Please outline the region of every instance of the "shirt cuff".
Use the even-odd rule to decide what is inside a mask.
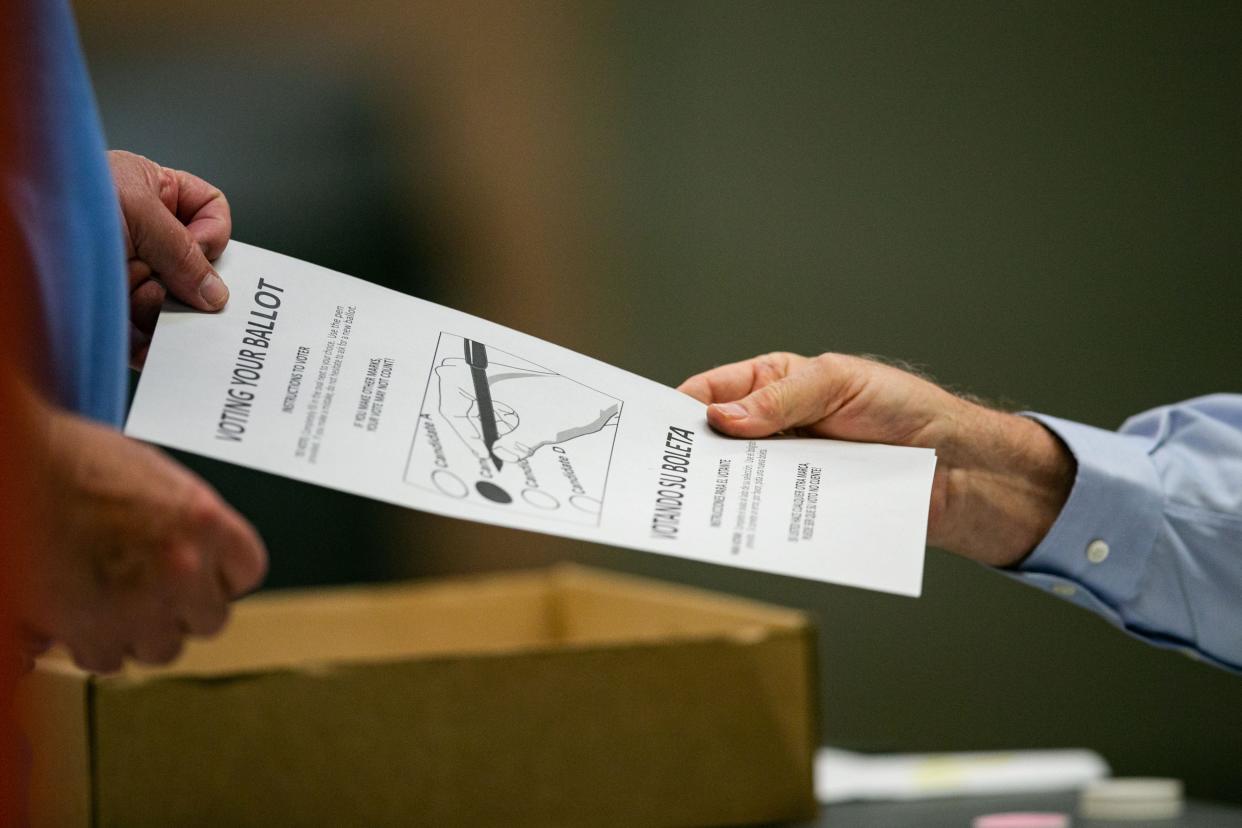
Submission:
[[[1047,535],[1017,568],[1016,573],[1047,575],[1075,581],[1115,610],[1134,598],[1143,579],[1163,517],[1163,490],[1149,454],[1156,443],[1148,438],[1124,435],[1041,414],[1024,412],[1062,439],[1077,461],[1077,473],[1068,499]]]

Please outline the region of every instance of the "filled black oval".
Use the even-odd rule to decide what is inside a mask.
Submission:
[[[507,504],[512,502],[512,498],[509,493],[499,486],[488,481],[477,481],[475,488],[483,497],[496,503]]]

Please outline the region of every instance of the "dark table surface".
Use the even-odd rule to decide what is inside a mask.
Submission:
[[[822,806],[818,818],[812,821],[784,824],[783,828],[943,828],[969,828],[973,818],[983,814],[1014,811],[1052,811],[1070,814],[1072,828],[1242,828],[1242,807],[1204,802],[1188,801],[1181,818],[1152,821],[1112,821],[1079,819],[1076,815],[1078,795],[1072,792],[1013,796],[952,798],[911,802],[855,802]]]

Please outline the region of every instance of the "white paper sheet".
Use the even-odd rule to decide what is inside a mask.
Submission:
[[[219,314],[198,313],[170,302],[160,318],[125,431],[135,437],[264,471],[426,511],[472,520],[716,563],[909,595],[920,593],[929,496],[935,458],[930,450],[807,439],[734,440],[709,429],[703,406],[673,389],[513,330],[307,263],[234,241],[216,265],[231,289],[231,301]]]

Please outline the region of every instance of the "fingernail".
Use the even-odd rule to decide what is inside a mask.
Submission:
[[[714,407],[719,413],[730,419],[740,419],[748,416],[748,412],[740,403],[725,403],[723,404],[716,404]]]
[[[229,297],[229,291],[222,279],[213,270],[201,282],[199,290],[200,297],[211,307],[216,308],[223,306]]]

